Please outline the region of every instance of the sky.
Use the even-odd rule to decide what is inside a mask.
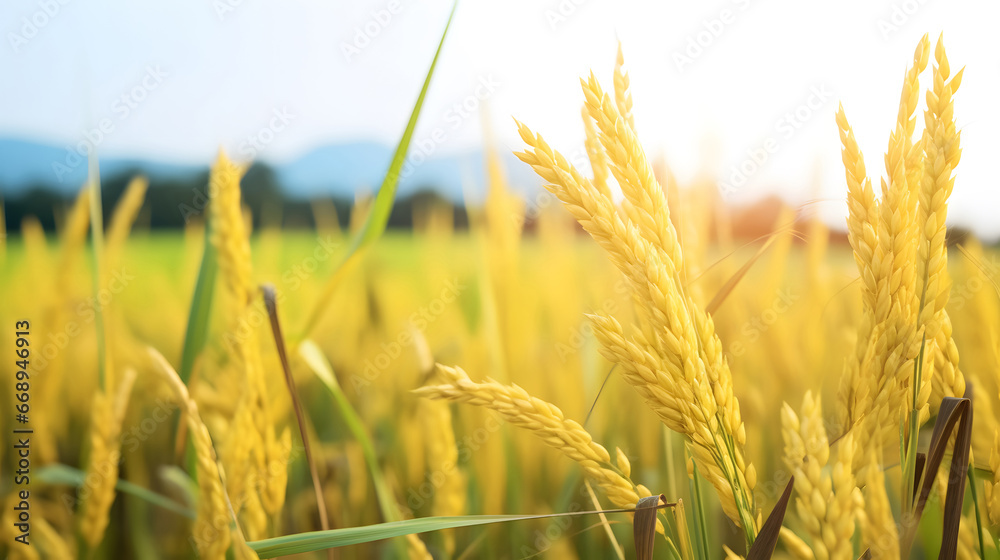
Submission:
[[[830,223],[843,224],[846,191],[834,113],[843,102],[877,186],[905,71],[921,34],[943,35],[953,70],[967,67],[954,107],[964,149],[949,210],[950,224],[971,227],[988,240],[1000,237],[1000,189],[996,188],[993,157],[1000,152],[1000,126],[1000,51],[993,40],[1000,2],[928,0],[809,2],[789,0],[720,0],[701,2],[618,0],[461,0],[413,141],[426,157],[481,149],[486,121],[501,150],[522,149],[511,116],[540,132],[554,147],[571,155],[582,150],[580,78],[593,71],[608,89],[619,39],[631,78],[637,134],[651,157],[663,156],[682,182],[711,172],[727,199],[744,203],[775,192],[794,205],[820,199],[814,206]],[[102,156],[124,156],[207,165],[221,146],[231,154],[277,162],[289,161],[322,144],[371,141],[393,146],[402,132],[452,5],[448,0],[305,1],[219,0],[146,1],[10,0],[0,6],[0,135],[70,147],[92,141]],[[921,86],[931,84],[929,67]]]

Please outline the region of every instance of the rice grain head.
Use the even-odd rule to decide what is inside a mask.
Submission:
[[[191,398],[185,385],[176,372],[161,354],[150,347],[148,351],[152,359],[154,368],[174,394],[180,405],[185,412],[190,434],[195,452],[199,495],[197,514],[192,533],[200,557],[204,560],[224,560],[231,541],[229,526],[232,519],[230,507],[227,501],[224,489],[223,476],[210,435],[200,416],[197,405]]]
[[[742,448],[746,437],[732,385],[732,378],[711,318],[683,291],[683,259],[663,192],[631,128],[625,125],[616,107],[592,77],[582,82],[588,111],[595,123],[612,171],[629,204],[623,204],[620,215],[614,203],[540,137],[518,122],[519,133],[530,149],[516,154],[547,182],[546,188],[560,199],[609,256],[627,280],[640,309],[640,327],[626,334],[612,317],[592,317],[605,356],[622,366],[625,378],[669,427],[693,438],[697,459],[719,494],[726,514],[746,530],[748,542],[756,535],[756,509],[752,489],[756,478],[755,469],[744,461]]]
[[[612,503],[621,508],[633,508],[640,498],[633,483],[612,466],[610,454],[604,447],[594,441],[588,432],[575,421],[565,419],[560,409],[554,405],[533,397],[516,385],[502,385],[494,381],[479,383],[473,382],[462,369],[438,365],[437,374],[442,383],[434,385],[426,385],[413,391],[418,395],[433,399],[468,403],[495,411],[506,421],[532,433],[579,464],[587,475],[603,489]]]
[[[115,486],[118,481],[118,473],[121,460],[121,427],[136,375],[134,370],[130,369],[125,372],[113,397],[103,391],[96,392],[93,400],[89,438],[91,449],[87,467],[86,486],[87,491],[81,507],[79,526],[81,535],[91,550],[96,550],[103,539],[109,520],[109,513],[115,498]]]

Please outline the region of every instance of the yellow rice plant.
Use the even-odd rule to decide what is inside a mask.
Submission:
[[[606,252],[628,281],[641,316],[641,326],[625,331],[616,319],[602,314],[591,317],[606,357],[620,365],[622,374],[668,427],[691,438],[699,466],[718,493],[727,516],[742,527],[749,543],[756,535],[759,514],[752,491],[756,481],[756,470],[742,456],[746,437],[727,364],[711,318],[690,299],[683,284],[684,261],[663,192],[632,130],[608,95],[604,94],[593,75],[582,83],[588,112],[594,122],[612,174],[626,197],[620,208],[539,136],[518,122],[519,132],[529,150],[515,154],[546,181],[546,188],[561,200],[567,208]]]

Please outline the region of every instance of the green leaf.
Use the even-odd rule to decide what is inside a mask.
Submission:
[[[210,314],[218,265],[215,248],[211,241],[211,222],[206,211],[206,221],[204,243],[204,249],[193,296],[191,301],[185,334],[179,373],[181,380],[187,385],[192,372],[195,359],[204,347],[208,337]]]
[[[514,521],[576,516],[603,513],[620,513],[637,511],[632,509],[617,509],[613,510],[589,511],[540,515],[486,515],[419,518],[358,527],[304,533],[248,542],[248,546],[256,552],[261,559],[274,558],[280,556],[304,553],[371,542],[385,539],[446,529],[477,526]]]
[[[377,499],[384,518],[390,522],[399,521],[402,517],[395,498],[381,470],[372,440],[363,422],[340,387],[331,365],[317,345],[310,340],[305,340],[298,347],[299,354],[310,368],[331,393],[340,414],[354,439],[360,446],[371,476]],[[400,544],[405,554],[405,542]]]
[[[117,491],[131,495],[144,500],[149,503],[160,507],[193,520],[197,516],[194,511],[166,497],[156,493],[148,489],[127,481],[118,479],[115,486]],[[78,488],[86,484],[86,473],[78,469],[65,465],[56,463],[41,467],[36,474],[37,479],[44,484],[55,485],[64,485]]]
[[[173,465],[165,465],[158,468],[158,473],[161,480],[182,494],[184,502],[188,507],[193,507],[197,504],[199,493],[199,489],[196,481],[185,471],[181,468]]]
[[[319,322],[328,307],[333,294],[345,273],[367,247],[379,238],[385,230],[391,213],[400,174],[434,71],[457,6],[457,0],[452,8],[432,61],[403,134],[398,144],[386,174],[364,225],[354,236],[345,255],[341,259],[328,280],[307,321],[301,338],[307,338]]]

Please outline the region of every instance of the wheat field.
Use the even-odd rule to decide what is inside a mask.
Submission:
[[[531,206],[507,183],[498,153],[489,154],[485,204],[468,207],[469,229],[456,228],[454,207],[441,203],[415,206],[413,232],[383,231],[388,211],[384,197],[358,200],[347,223],[317,217],[315,230],[251,229],[239,186],[247,165],[220,154],[211,169],[209,210],[181,232],[151,231],[135,224],[146,194],[145,179],[136,178],[113,208],[101,209],[99,183],[93,177],[61,215],[55,236],[29,218],[3,243],[2,347],[12,349],[1,367],[4,426],[12,439],[0,451],[3,476],[2,548],[7,558],[411,558],[415,559],[640,558],[1000,558],[1000,464],[997,252],[969,236],[951,239],[944,222],[962,151],[954,114],[963,73],[949,64],[942,40],[923,37],[909,62],[882,166],[866,163],[852,130],[874,124],[848,121],[850,107],[841,107],[827,128],[840,131],[848,212],[845,235],[823,223],[814,209],[783,207],[761,239],[740,239],[712,181],[678,184],[665,163],[647,156],[637,138],[630,83],[621,46],[608,84],[589,74],[567,110],[582,113],[589,163],[573,165],[527,123],[513,121],[523,142],[515,155],[546,183],[547,205]]]

